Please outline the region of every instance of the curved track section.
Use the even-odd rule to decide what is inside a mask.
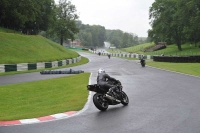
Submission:
[[[106,72],[122,82],[125,91],[129,97],[130,102],[128,106],[119,105],[115,106],[109,106],[108,110],[104,112],[100,112],[93,104],[91,100],[87,105],[80,113],[69,118],[52,121],[41,123],[14,126],[0,127],[0,133],[117,133],[183,133],[195,133],[200,132],[200,105],[199,107],[200,99],[200,81],[199,83],[200,78],[166,71],[148,67],[143,68],[135,61],[131,61],[112,57],[109,60],[107,56],[101,56],[85,53],[80,53],[81,55],[90,59],[89,63],[81,66],[73,67],[73,69],[81,70],[92,73],[91,78],[91,84],[96,83],[97,70],[102,67],[105,68]],[[26,74],[4,77],[10,84],[14,79],[17,83],[19,77],[21,81],[39,80],[47,78],[54,78],[54,76],[48,77],[49,76],[43,77],[37,73],[30,74]],[[1,76],[0,83],[4,81]]]

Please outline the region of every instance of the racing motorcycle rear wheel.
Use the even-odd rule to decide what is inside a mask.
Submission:
[[[100,110],[103,111],[107,110],[109,104],[108,103],[104,98],[102,94],[97,93],[95,94],[94,94],[93,98],[93,102],[96,107]]]

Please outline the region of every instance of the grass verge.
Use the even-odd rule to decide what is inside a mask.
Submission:
[[[200,63],[177,63],[161,62],[157,62],[151,61],[153,62],[147,62],[147,65],[154,67],[160,68],[162,69],[169,70],[182,73],[196,76],[200,76],[200,71],[199,67]]]
[[[89,80],[90,73],[83,73],[80,74],[47,80],[37,81],[26,83],[14,84],[10,85],[0,86],[0,121],[9,120],[14,120],[21,119],[32,118],[50,115],[52,114],[70,111],[77,111],[82,109],[86,102],[88,96],[88,92],[86,88],[87,84],[88,84]]]

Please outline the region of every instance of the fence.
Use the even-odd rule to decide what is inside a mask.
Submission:
[[[164,62],[174,62],[189,63],[200,63],[200,57],[199,55],[195,55],[181,56],[166,56],[162,55],[164,56],[152,55],[144,55],[144,58],[147,59],[153,59],[153,61]],[[132,58],[136,58],[140,59],[141,55],[139,54],[122,53],[110,53],[111,56],[116,57],[121,57]],[[90,50],[90,52],[97,54],[99,54],[95,51]],[[101,53],[101,55],[106,55],[109,53]]]
[[[11,64],[0,64],[0,72],[5,72],[18,71],[22,71],[33,70],[38,69],[49,68],[53,68],[61,66],[63,66],[78,62],[81,60],[81,56],[78,56],[80,57],[69,59],[63,60],[50,62],[46,62],[32,63],[27,63]]]

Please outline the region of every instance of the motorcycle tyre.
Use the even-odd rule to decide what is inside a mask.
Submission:
[[[145,67],[145,63],[143,64],[142,62],[141,66],[144,67]]]
[[[122,91],[121,94],[122,92],[122,97],[123,97],[121,101],[122,104],[126,106],[127,105],[129,104],[129,99],[126,93]],[[126,98],[126,100],[123,99]]]
[[[107,110],[108,106],[109,105],[107,101],[103,101],[102,97],[104,96],[101,94],[95,93],[97,94],[94,94],[93,98],[93,102],[96,107],[100,110],[103,111]],[[99,100],[99,98],[100,98],[100,99]]]

